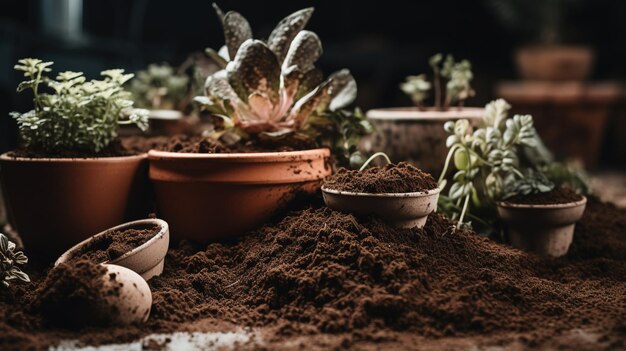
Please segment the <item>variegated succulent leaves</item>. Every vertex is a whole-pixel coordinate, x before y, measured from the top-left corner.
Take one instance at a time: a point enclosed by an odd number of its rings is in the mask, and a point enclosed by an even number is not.
[[[301,130],[311,115],[325,111],[335,111],[353,103],[357,93],[356,82],[348,70],[341,70],[332,74],[328,79],[324,80],[321,71],[315,67],[315,63],[322,54],[321,41],[315,33],[303,29],[313,13],[313,8],[302,9],[281,20],[266,41],[253,39],[250,25],[242,15],[235,11],[223,12],[214,4],[223,25],[225,44],[219,53],[207,48],[207,53],[222,69],[207,78],[205,85],[206,96],[196,97],[197,101],[207,110],[223,118],[227,127],[237,127],[249,134],[267,134],[278,135]]]

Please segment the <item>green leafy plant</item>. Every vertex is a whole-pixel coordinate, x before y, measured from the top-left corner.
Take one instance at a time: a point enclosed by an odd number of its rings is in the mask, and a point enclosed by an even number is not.
[[[430,58],[429,64],[433,72],[433,83],[429,82],[425,74],[410,76],[400,85],[401,90],[409,96],[417,107],[421,109],[425,109],[424,102],[429,96],[430,91],[434,89],[434,105],[437,110],[447,110],[455,104],[460,107],[462,107],[466,99],[473,96],[475,93],[470,84],[473,78],[473,74],[471,68],[471,63],[467,60],[456,62],[451,54],[445,57],[441,54],[436,54]]]
[[[14,68],[22,72],[27,79],[18,85],[17,91],[33,90],[34,109],[25,113],[12,112],[11,116],[16,119],[21,137],[28,148],[48,152],[59,150],[76,150],[97,152],[108,146],[117,135],[118,124],[135,124],[142,129],[147,129],[147,110],[132,109],[133,102],[130,98],[130,93],[123,88],[123,84],[132,78],[133,74],[126,74],[120,69],[107,70],[102,72],[103,79],[87,81],[81,72],[62,71],[54,80],[45,75],[51,71],[52,62],[44,62],[38,59],[27,58],[20,60]],[[49,92],[42,92],[42,87],[47,87]]]
[[[17,266],[26,264],[29,261],[22,251],[15,251],[16,245],[8,239],[8,237],[2,233],[0,233],[0,279],[2,280],[2,284],[6,287],[10,287],[10,281],[17,279],[24,282],[30,282],[30,277]]]
[[[152,109],[169,109],[182,110],[185,98],[190,94],[190,81],[187,75],[179,72],[167,63],[161,64],[150,64],[147,69],[137,72],[136,78],[132,80],[130,87],[134,100],[138,107]]]
[[[518,195],[527,195],[533,193],[550,191],[557,185],[562,186],[566,177],[571,181],[577,177],[565,168],[560,168],[561,172],[568,173],[569,178],[561,174],[559,178],[555,177],[556,172],[551,171],[555,166],[550,153],[546,150],[533,125],[532,115],[518,115],[508,118],[509,104],[502,99],[487,103],[482,126],[472,131],[468,120],[448,121],[444,126],[445,131],[450,134],[446,142],[449,152],[439,180],[441,188],[445,187],[448,168],[452,163],[456,169],[448,195],[442,197],[441,209],[453,218],[458,218],[458,226],[462,225],[471,205],[478,210],[485,207],[493,207],[495,201]],[[491,218],[482,218],[481,223],[489,223]],[[586,189],[577,188],[580,192]],[[584,183],[582,179],[577,180]]]
[[[357,92],[356,82],[348,70],[341,70],[324,79],[321,71],[314,64],[323,52],[321,42],[315,33],[303,29],[314,10],[309,8],[298,11],[284,18],[272,32],[267,41],[255,40],[247,20],[239,13],[232,11],[224,13],[214,4],[223,26],[226,46],[218,52],[207,48],[207,52],[223,69],[208,77],[205,84],[205,95],[194,98],[203,108],[224,121],[213,137],[235,141],[253,139],[261,140],[302,139],[315,143],[324,140],[331,140],[332,144],[341,146],[343,151],[353,149],[358,135],[372,130],[360,113],[345,110],[355,99]],[[323,129],[327,133],[335,133],[332,137],[320,138]]]

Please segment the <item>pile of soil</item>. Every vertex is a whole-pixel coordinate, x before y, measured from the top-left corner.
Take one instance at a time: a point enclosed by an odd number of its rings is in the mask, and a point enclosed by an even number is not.
[[[23,148],[19,148],[8,153],[10,157],[35,158],[95,158],[118,157],[136,155],[146,151],[132,149],[128,149],[120,139],[115,139],[106,147],[98,152],[79,150],[68,150],[62,149],[49,151]]]
[[[533,193],[526,195],[516,195],[508,198],[503,202],[514,204],[541,204],[545,205],[548,204],[561,204],[574,202],[582,200],[583,197],[570,188],[556,187],[550,191],[546,192]]]
[[[184,242],[168,252],[164,274],[149,281],[154,296],[151,317],[145,325],[88,329],[77,332],[41,325],[41,316],[29,310],[36,295],[32,286],[16,285],[10,290],[0,290],[0,349],[25,349],[58,343],[62,338],[72,338],[90,344],[130,341],[150,333],[206,330],[222,323],[261,328],[269,345],[298,347],[300,343],[289,343],[296,338],[309,337],[303,347],[310,347],[328,335],[338,335],[332,343],[323,345],[325,349],[358,346],[377,349],[411,335],[436,344],[463,337],[481,345],[506,345],[515,341],[531,349],[573,329],[594,329],[615,349],[624,348],[626,281],[626,263],[623,249],[626,242],[626,213],[590,198],[590,206],[578,226],[570,254],[559,259],[538,257],[486,239],[468,230],[452,231],[453,223],[438,214],[431,215],[424,229],[395,229],[376,219],[357,217],[321,207],[294,212],[277,222],[250,233],[236,242],[211,244],[203,249]],[[613,252],[604,250],[611,245],[619,245]],[[35,286],[43,283],[35,278]]]
[[[431,175],[406,162],[401,162],[397,164],[391,164],[381,167],[371,167],[361,171],[342,168],[332,175],[326,178],[324,183],[324,187],[332,190],[363,193],[396,193],[425,192],[437,188],[438,184]]]
[[[107,317],[117,312],[108,310],[114,307],[103,303],[105,294],[119,294],[119,285],[114,274],[108,278],[114,283],[110,289],[106,289],[103,278],[108,271],[105,267],[88,260],[83,259],[72,262],[61,264],[51,270],[35,292],[36,297],[31,307],[34,312],[40,314],[46,325],[75,329],[87,325],[106,326],[108,322]]]
[[[160,227],[156,225],[147,225],[129,229],[117,230],[111,230],[106,232],[100,236],[92,238],[89,242],[74,253],[70,259],[71,261],[85,259],[97,263],[101,263],[113,260],[132,250],[140,246],[158,234]]]

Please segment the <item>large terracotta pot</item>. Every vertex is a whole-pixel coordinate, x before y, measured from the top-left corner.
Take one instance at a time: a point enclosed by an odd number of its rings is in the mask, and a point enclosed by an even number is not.
[[[556,45],[552,46],[534,46],[524,47],[518,50],[516,54],[516,61],[520,75],[525,79],[532,80],[564,81],[569,80],[580,81],[586,79],[591,72],[594,56],[591,48],[584,46],[565,46]]]
[[[508,239],[512,246],[526,251],[548,256],[558,257],[566,254],[572,241],[576,222],[583,216],[587,200],[584,196],[583,199],[575,202],[560,204],[539,205],[523,204],[517,204],[505,202],[497,202],[498,214],[506,225]]]
[[[312,192],[318,189],[323,178],[332,173],[328,161],[331,152],[326,148],[302,151],[262,153],[205,154],[162,152],[154,150],[149,151],[150,169],[150,178],[154,184],[159,215],[170,224],[171,235],[174,240],[189,239],[199,242],[208,242],[237,236],[266,222],[279,210],[286,205],[300,192]]]
[[[366,117],[372,122],[376,129],[371,140],[371,150],[385,152],[393,162],[407,161],[432,174],[439,175],[443,167],[448,150],[445,144],[447,134],[442,127],[448,120],[468,119],[473,126],[478,125],[484,114],[484,108],[452,108],[447,111],[438,111],[431,109],[424,110],[408,107],[401,108],[390,108],[369,110]]]
[[[0,157],[1,180],[10,222],[22,238],[29,256],[45,261],[54,258],[73,245],[100,231],[124,222],[128,219],[145,216],[143,198],[147,197],[147,154],[133,156],[77,159],[61,158],[52,159],[44,158],[15,158],[3,153]]]

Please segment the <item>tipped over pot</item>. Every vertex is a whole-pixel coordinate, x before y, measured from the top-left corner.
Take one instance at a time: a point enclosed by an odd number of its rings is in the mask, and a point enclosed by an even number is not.
[[[328,161],[331,153],[327,148],[301,151],[246,153],[220,153],[212,154],[167,152],[153,150],[149,151],[150,167],[149,175],[154,185],[159,215],[170,224],[173,238],[177,240],[184,239],[206,242],[235,237],[268,221],[275,213],[288,204],[301,192],[312,193],[318,189],[323,178],[332,173]]]
[[[555,204],[523,204],[508,202],[497,202],[498,214],[506,226],[508,239],[511,245],[528,252],[533,252],[541,255],[557,257],[565,255],[568,251],[572,241],[576,222],[582,218],[586,205],[587,199],[583,196],[580,200]]]
[[[168,223],[160,219],[144,219],[122,224],[101,232],[85,240],[66,251],[55,263],[55,265],[82,258],[86,258],[99,263],[115,264],[132,270],[147,280],[162,273],[164,266],[164,261],[169,245],[169,228]]]

